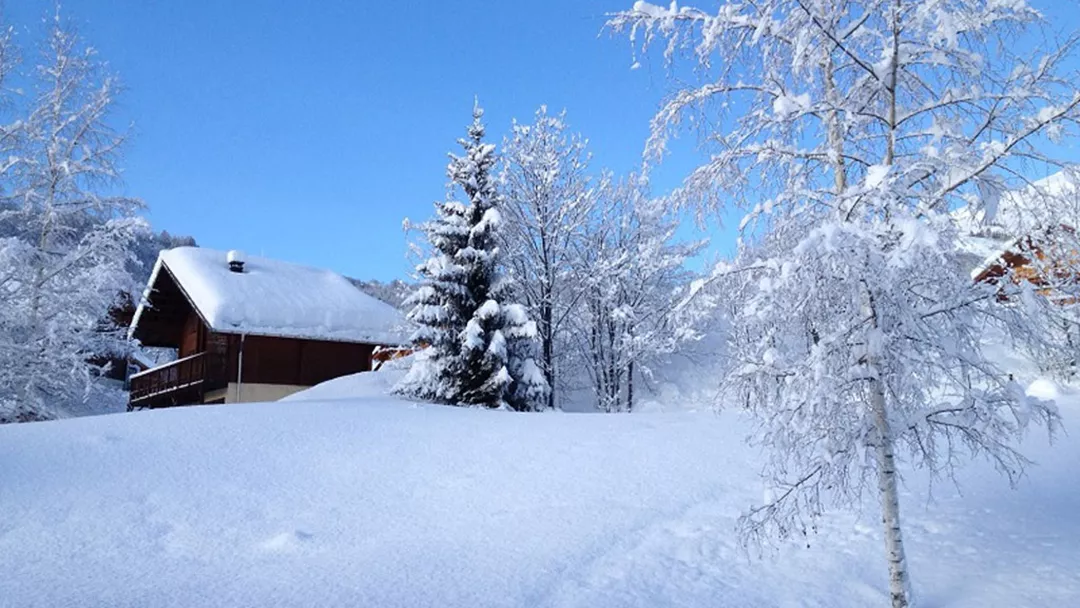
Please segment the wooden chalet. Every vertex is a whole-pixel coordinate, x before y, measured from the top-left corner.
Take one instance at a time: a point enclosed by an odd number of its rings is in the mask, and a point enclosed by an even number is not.
[[[271,401],[338,376],[372,370],[374,352],[396,349],[407,340],[404,317],[393,307],[364,293],[342,276],[332,272],[258,257],[246,259],[239,253],[192,247],[183,247],[162,252],[130,325],[129,335],[145,346],[175,348],[177,359],[130,376],[129,410],[193,404]]]
[[[1003,280],[1017,284],[1023,282],[1029,283],[1037,288],[1037,292],[1061,304],[1075,303],[1075,296],[1071,293],[1063,293],[1062,287],[1080,286],[1080,255],[1075,248],[1077,232],[1070,226],[1062,224],[1033,234],[1011,240],[1001,250],[990,257],[972,273],[973,281],[999,285]]]

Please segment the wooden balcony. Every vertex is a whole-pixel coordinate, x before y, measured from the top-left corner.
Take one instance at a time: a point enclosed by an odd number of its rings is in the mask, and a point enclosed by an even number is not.
[[[145,408],[152,408],[203,403],[205,394],[210,391],[224,388],[228,385],[225,356],[202,352],[130,376],[129,410]]]

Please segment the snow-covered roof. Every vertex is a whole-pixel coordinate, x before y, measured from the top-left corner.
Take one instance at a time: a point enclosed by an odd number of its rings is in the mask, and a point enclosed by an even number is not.
[[[384,344],[404,344],[408,338],[407,321],[397,309],[361,291],[343,276],[331,271],[255,256],[245,257],[243,272],[230,271],[226,252],[200,247],[180,247],[161,252],[144,295],[131,324],[133,331],[147,307],[153,307],[151,290],[163,268],[171,275],[203,320],[216,332],[333,341]]]
[[[995,246],[991,249],[986,250],[990,252],[983,255],[983,260],[969,273],[972,279],[977,280],[982,274],[1002,260],[1003,256],[1018,245],[1022,238],[1017,237],[1009,240]],[[975,240],[970,238],[966,240]]]

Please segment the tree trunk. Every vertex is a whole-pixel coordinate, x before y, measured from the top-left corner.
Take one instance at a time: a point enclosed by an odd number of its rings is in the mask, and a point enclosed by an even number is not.
[[[877,437],[876,451],[877,455],[879,496],[881,505],[887,557],[889,563],[891,604],[893,608],[907,608],[910,604],[911,592],[900,522],[898,490],[897,478],[890,425],[887,418],[884,390],[879,380],[873,379],[871,383],[871,398]]]
[[[627,374],[627,388],[626,409],[629,413],[633,411],[634,403],[634,362],[630,361],[628,365]]]
[[[879,356],[875,346],[866,354],[872,374],[870,379],[871,401],[877,435],[876,449],[879,495],[881,505],[887,557],[889,563],[891,604],[893,608],[909,608],[912,597],[900,522],[897,476],[893,448],[893,438],[887,414],[885,391],[880,375]],[[892,51],[890,73],[886,86],[889,107],[886,152],[883,164],[891,167],[895,159],[897,135],[897,89],[900,55],[900,0],[895,0],[891,11]],[[866,289],[867,305],[876,331],[879,327],[872,294]]]
[[[36,345],[33,356],[43,361],[48,355],[45,351],[45,340],[42,329],[42,294],[46,281],[46,261],[54,218],[52,212],[54,196],[53,189],[51,185],[47,200],[45,216],[38,242],[38,246],[33,259],[35,265],[33,283],[31,287],[31,299],[27,338],[32,345]],[[45,416],[37,401],[38,388],[35,376],[31,374],[20,384],[16,415],[32,419]]]
[[[893,449],[893,437],[888,417],[885,387],[880,374],[880,344],[867,335],[864,365],[867,369],[870,392],[871,409],[876,432],[875,443],[878,478],[879,499],[881,504],[883,529],[889,570],[891,604],[892,608],[909,608],[912,597],[900,522],[897,474]],[[864,283],[864,297],[862,309],[871,321],[872,331],[878,331],[879,325],[873,295]]]
[[[545,292],[545,299],[541,306],[542,348],[543,368],[549,388],[547,396],[547,409],[555,409],[556,405],[555,389],[556,381],[556,373],[554,359],[553,305],[551,301],[552,294]]]
[[[610,351],[607,363],[608,371],[608,396],[612,409],[608,411],[621,411],[620,394],[620,380],[618,375],[617,355],[620,354],[616,344],[615,335],[615,321],[609,318],[607,324],[607,343],[610,347]]]
[[[1076,342],[1073,337],[1074,331],[1070,323],[1066,321],[1063,324],[1067,347],[1067,360],[1066,362],[1067,368],[1064,374],[1065,378],[1070,379],[1076,375],[1077,362],[1076,353]]]
[[[593,318],[590,324],[591,350],[590,356],[592,361],[594,380],[594,391],[598,408],[606,411],[610,404],[607,401],[606,374],[607,368],[605,363],[603,343],[601,332],[601,309],[597,300],[590,303],[593,313]]]

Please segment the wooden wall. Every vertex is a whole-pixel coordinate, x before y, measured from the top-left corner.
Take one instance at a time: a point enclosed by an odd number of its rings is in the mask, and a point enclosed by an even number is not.
[[[245,336],[244,341],[243,373],[242,382],[249,383],[311,386],[330,379],[372,369],[372,356],[376,345],[305,340],[259,336]],[[236,382],[241,339],[239,335],[214,333],[206,327],[192,309],[183,324],[178,356],[182,358],[201,352],[223,355],[227,364],[226,377],[228,382]]]
[[[188,314],[183,326],[178,353],[179,359],[205,350],[205,327],[196,313],[192,310]]]
[[[243,353],[243,382],[250,383],[311,386],[330,379],[371,369],[374,345],[303,340],[257,336],[248,336],[244,338]],[[228,377],[230,382],[234,382],[237,376],[237,365],[241,337],[234,335],[218,336],[211,334],[208,344],[220,350],[223,337],[228,364]]]

